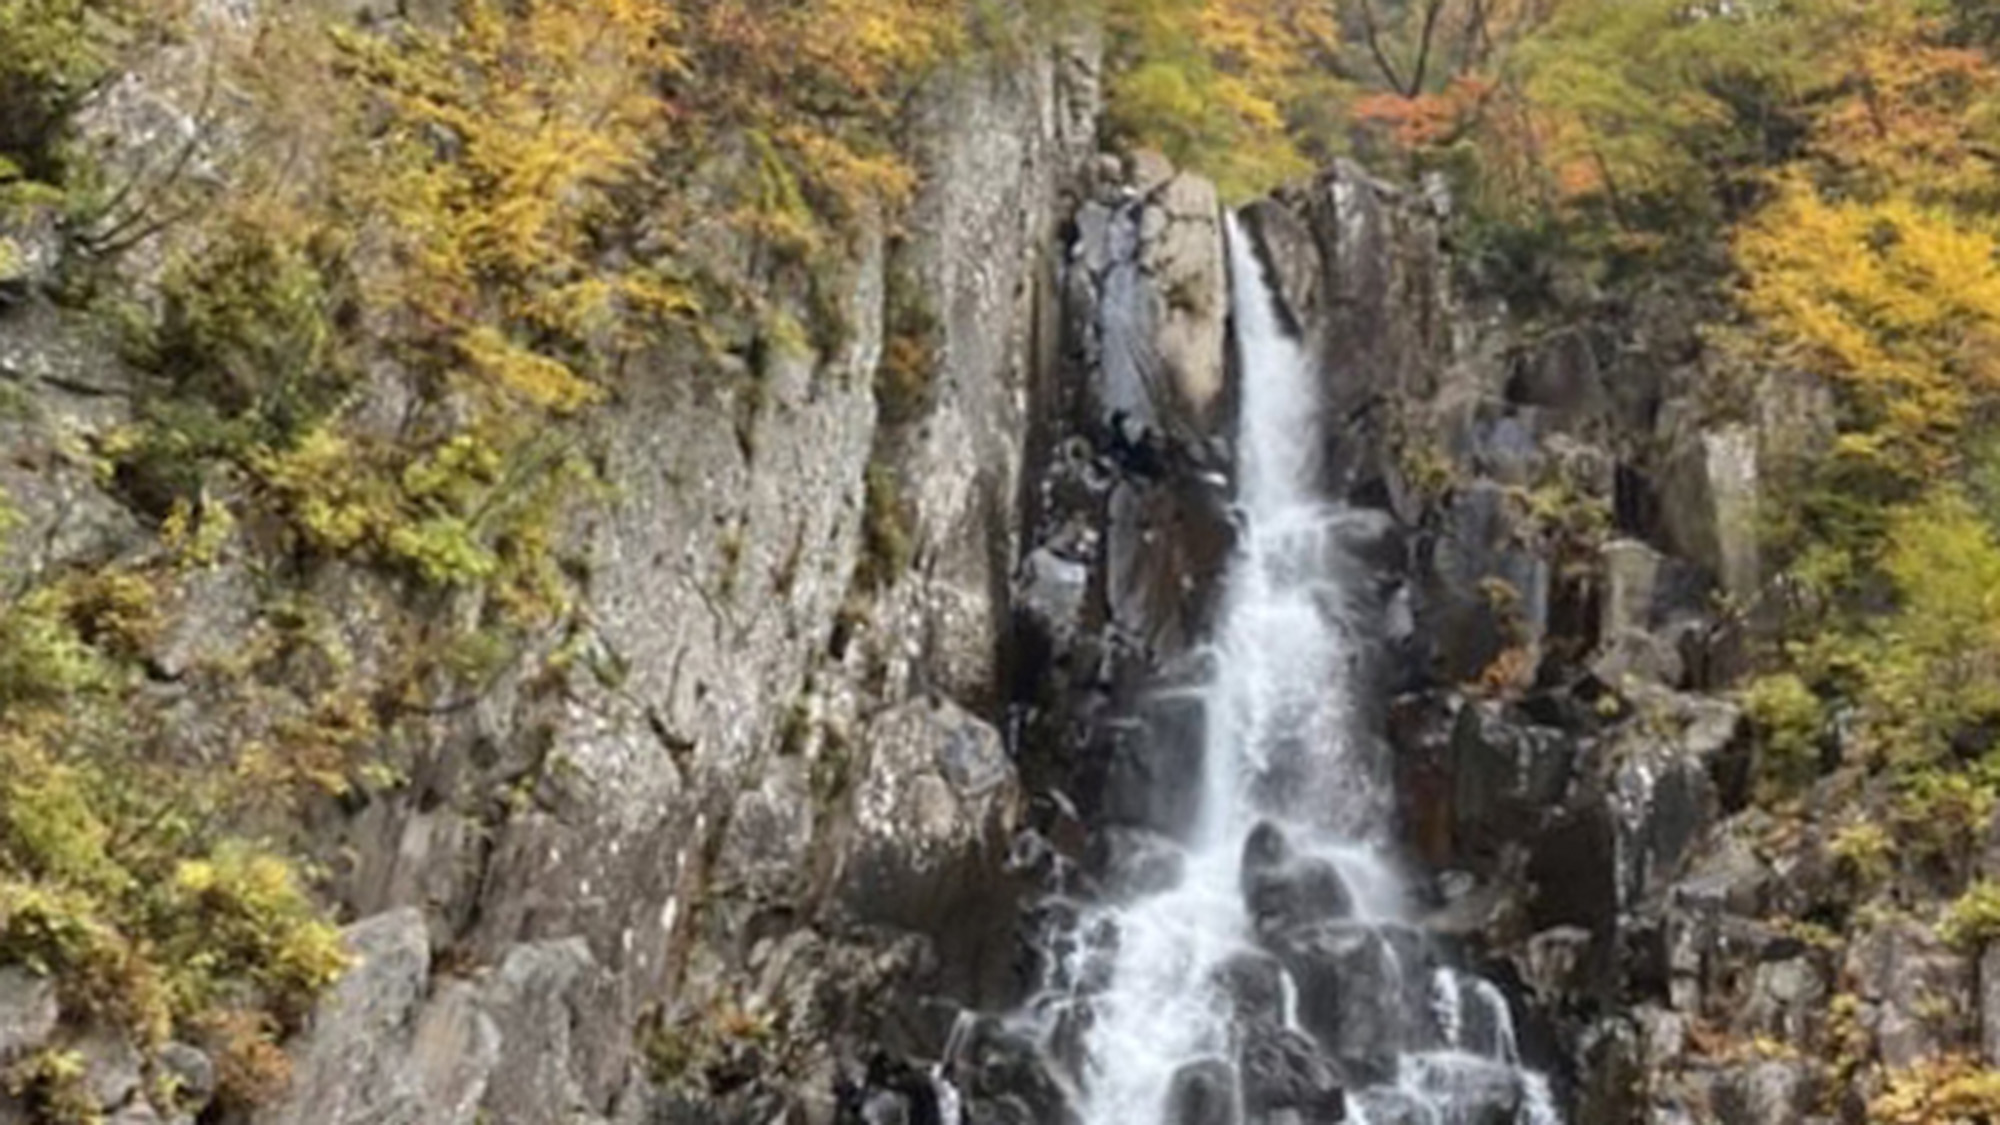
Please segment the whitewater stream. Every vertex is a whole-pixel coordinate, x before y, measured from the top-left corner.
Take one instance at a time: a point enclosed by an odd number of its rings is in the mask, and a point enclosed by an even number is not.
[[[1366,576],[1344,547],[1361,518],[1318,495],[1318,460],[1323,443],[1317,372],[1285,329],[1250,242],[1232,218],[1228,230],[1235,330],[1242,375],[1235,498],[1241,525],[1200,688],[1204,755],[1196,820],[1184,837],[1144,853],[1155,878],[1123,880],[1146,888],[1083,907],[1035,1010],[1052,1053],[1066,1054],[1073,1101],[1085,1125],[1305,1125],[1342,1120],[1377,1125],[1560,1125],[1544,1079],[1521,1066],[1506,999],[1491,984],[1441,965],[1430,941],[1410,920],[1406,888],[1390,857],[1394,796],[1386,753],[1356,719],[1365,604],[1352,593]]]

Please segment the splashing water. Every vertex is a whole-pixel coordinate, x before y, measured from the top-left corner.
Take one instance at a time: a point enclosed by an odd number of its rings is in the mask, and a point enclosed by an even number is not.
[[[1242,368],[1236,495],[1241,534],[1207,656],[1211,674],[1200,694],[1205,726],[1197,815],[1181,849],[1179,877],[1163,890],[1085,907],[1052,952],[1055,968],[1036,1006],[1047,1042],[1069,1036],[1074,1103],[1085,1125],[1205,1125],[1257,1121],[1274,1103],[1256,1092],[1245,1050],[1259,1035],[1313,1044],[1347,1086],[1347,1121],[1491,1122],[1496,1103],[1520,1125],[1561,1125],[1544,1080],[1522,1069],[1506,1001],[1490,983],[1431,966],[1429,948],[1407,919],[1405,884],[1388,860],[1394,794],[1384,753],[1356,719],[1363,606],[1353,594],[1359,569],[1347,551],[1360,518],[1319,498],[1318,480],[1323,434],[1317,373],[1283,325],[1255,253],[1232,217],[1228,229],[1236,335]],[[1239,968],[1277,965],[1276,1014],[1247,1015]],[[1297,1106],[1303,1125],[1334,1119],[1339,1111]],[[1207,1092],[1189,1102],[1175,1093],[1197,1087]]]

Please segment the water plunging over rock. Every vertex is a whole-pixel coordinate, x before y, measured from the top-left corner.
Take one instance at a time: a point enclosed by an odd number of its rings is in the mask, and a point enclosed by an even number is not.
[[[1206,681],[1170,690],[1200,716],[1199,767],[1147,776],[1146,806],[1178,808],[1173,836],[1122,829],[1102,834],[1092,856],[1104,893],[1095,903],[1065,910],[1046,949],[1050,973],[1030,1012],[1045,1051],[1075,1086],[1071,1103],[1084,1125],[1312,1125],[1343,1121],[1437,1125],[1550,1125],[1557,1120],[1544,1081],[1521,1067],[1506,1001],[1492,985],[1443,968],[1429,938],[1411,923],[1403,883],[1388,860],[1394,799],[1389,766],[1365,708],[1368,619],[1377,612],[1365,559],[1378,524],[1322,499],[1322,463],[1326,449],[1319,377],[1287,330],[1248,238],[1231,222],[1228,236],[1241,376],[1235,492],[1238,543],[1203,659]]]

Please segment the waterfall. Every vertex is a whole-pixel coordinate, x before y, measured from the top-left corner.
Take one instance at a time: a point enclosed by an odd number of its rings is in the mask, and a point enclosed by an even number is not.
[[[1409,922],[1405,884],[1390,861],[1394,793],[1384,750],[1356,716],[1368,605],[1358,566],[1344,547],[1363,519],[1324,499],[1319,484],[1322,418],[1318,372],[1285,327],[1252,245],[1232,217],[1227,230],[1241,379],[1235,496],[1240,534],[1205,657],[1203,761],[1195,822],[1175,848],[1178,876],[1142,881],[1139,892],[1082,906],[1049,951],[1055,966],[1034,1008],[1047,1050],[1067,1079],[1083,1125],[1254,1125],[1267,1120],[1373,1122],[1377,1125],[1558,1124],[1543,1081],[1521,1069],[1506,1001],[1492,985],[1439,966],[1431,943]]]

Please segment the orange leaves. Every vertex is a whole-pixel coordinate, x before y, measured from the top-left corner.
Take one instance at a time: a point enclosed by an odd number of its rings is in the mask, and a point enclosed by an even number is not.
[[[1866,28],[1844,46],[1836,73],[1838,97],[1819,114],[1813,138],[1818,155],[1872,191],[1900,184],[1918,186],[1934,198],[1992,199],[1994,171],[1993,144],[2000,141],[2000,118],[1993,103],[2000,94],[2000,74],[1982,53],[1941,44],[1934,23],[1908,15]]]
[[[1381,93],[1362,98],[1353,105],[1352,113],[1361,123],[1386,129],[1400,146],[1413,149],[1448,143],[1473,123],[1498,88],[1491,79],[1474,75],[1462,75],[1453,79],[1441,92],[1420,94],[1413,98],[1394,93]]]

